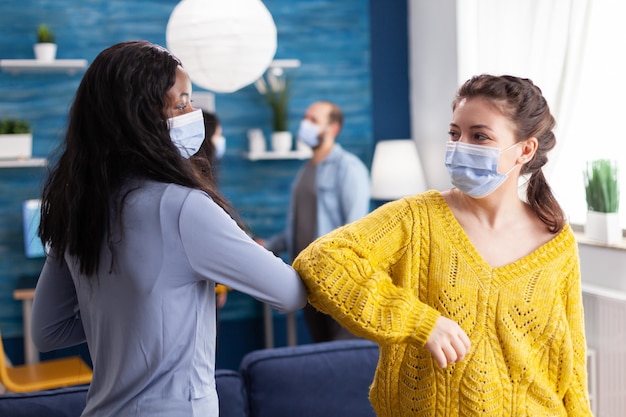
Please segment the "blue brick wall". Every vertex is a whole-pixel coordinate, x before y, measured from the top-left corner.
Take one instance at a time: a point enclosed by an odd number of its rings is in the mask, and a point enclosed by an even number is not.
[[[289,120],[290,130],[295,131],[302,114],[311,101],[325,99],[336,101],[345,111],[346,124],[339,141],[356,154],[369,166],[373,149],[369,25],[369,5],[367,0],[264,0],[278,27],[278,50],[275,58],[298,58],[303,65],[295,70]],[[32,47],[38,23],[46,23],[57,33],[58,59],[84,58],[91,62],[100,51],[111,44],[130,39],[143,39],[165,45],[165,26],[177,0],[3,0],[0,6],[0,59],[33,59]],[[259,126],[270,136],[269,110],[254,88],[250,86],[233,94],[216,94],[216,105],[228,142],[227,154],[220,168],[220,186],[255,234],[265,237],[283,228],[291,180],[303,161],[290,160],[249,162],[241,156],[247,148],[246,131]],[[22,335],[21,305],[11,297],[18,276],[38,273],[43,261],[26,259],[23,254],[20,205],[23,200],[38,197],[46,171],[43,167],[22,169],[0,169],[0,326],[4,337],[18,337]],[[65,128],[67,114],[82,74],[13,74],[2,72],[0,76],[0,117],[12,116],[29,119],[34,131],[34,156],[46,158],[58,144]],[[233,294],[222,315],[223,320],[260,319],[261,307],[245,296]]]

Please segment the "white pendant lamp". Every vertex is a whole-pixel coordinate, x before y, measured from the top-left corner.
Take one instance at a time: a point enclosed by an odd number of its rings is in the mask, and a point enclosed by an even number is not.
[[[166,43],[169,50],[181,60],[193,83],[211,91],[225,93],[233,92],[257,80],[269,66],[276,52],[277,42],[277,30],[271,14],[260,0],[182,0],[173,10],[166,28]]]

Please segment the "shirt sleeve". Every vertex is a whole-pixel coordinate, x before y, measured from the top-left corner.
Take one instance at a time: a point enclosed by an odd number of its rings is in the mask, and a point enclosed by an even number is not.
[[[340,181],[341,191],[341,205],[344,223],[350,223],[363,217],[369,213],[370,205],[370,185],[369,174],[366,167],[355,156],[355,160],[351,161],[345,170]]]
[[[293,268],[269,251],[257,243],[238,227],[226,212],[202,192],[192,192],[187,197],[181,210],[179,223],[181,239],[190,264],[195,272],[202,278],[212,280],[249,295],[281,312],[289,312],[302,308],[306,303],[306,290],[300,278]]]
[[[80,317],[78,306],[78,300],[73,282],[65,260],[61,260],[49,255],[46,260],[38,281],[33,302],[31,332],[33,340],[39,351],[44,352],[69,347],[85,342],[86,338]]]
[[[587,416],[592,417],[589,401],[587,383],[586,352],[586,345],[583,306],[581,284],[581,280],[578,257],[576,260],[570,263],[571,268],[567,287],[564,295],[565,299],[566,312],[574,351],[573,356],[574,363],[573,378],[568,389],[565,393],[564,400],[565,406],[570,416]]]
[[[404,199],[383,206],[363,218],[320,237],[299,254],[293,265],[300,274],[309,292],[309,301],[317,308],[330,314],[353,333],[377,342],[396,343],[412,343],[424,345],[435,325],[440,313],[420,301],[413,286],[417,280],[418,271],[411,268],[413,257],[419,257],[419,248],[414,247],[413,236],[414,220],[410,205]]]

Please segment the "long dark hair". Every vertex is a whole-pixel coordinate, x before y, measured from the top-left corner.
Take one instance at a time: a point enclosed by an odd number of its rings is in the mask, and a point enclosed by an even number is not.
[[[176,69],[182,63],[164,48],[145,41],[131,41],[113,45],[100,53],[87,70],[78,88],[69,116],[67,132],[59,150],[61,155],[51,172],[43,189],[39,235],[61,259],[65,252],[78,258],[81,273],[92,274],[98,267],[101,247],[109,236],[111,209],[120,214],[121,206],[111,207],[111,197],[130,177],[177,184],[205,191],[219,205],[230,214],[233,210],[214,185],[199,175],[190,162],[182,157],[170,139],[166,113],[166,93],[175,84]]]
[[[548,161],[547,153],[556,146],[556,140],[553,130],[556,126],[556,122],[540,89],[531,80],[508,75],[498,76],[483,74],[471,78],[460,87],[453,102],[453,111],[462,99],[478,97],[487,99],[515,124],[517,129],[516,136],[518,142],[535,136],[538,142],[538,147],[532,159],[523,165],[520,175],[531,174],[527,183],[526,196],[527,201],[536,214],[548,227],[552,233],[556,233],[563,229],[566,222],[564,213],[557,201],[543,173],[542,168]]]

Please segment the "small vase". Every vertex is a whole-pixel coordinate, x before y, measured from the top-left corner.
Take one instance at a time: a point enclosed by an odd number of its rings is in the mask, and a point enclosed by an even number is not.
[[[586,223],[584,228],[585,236],[592,240],[609,244],[616,244],[622,241],[622,231],[619,218],[619,213],[602,213],[588,210]]]
[[[293,138],[292,137],[292,133],[287,131],[281,131],[279,132],[273,132],[271,136],[271,140],[272,148],[276,153],[287,153],[291,151],[292,147]]]
[[[266,151],[266,147],[265,138],[261,129],[256,128],[248,130],[247,134],[249,143],[249,150],[250,154],[261,154]]]
[[[26,133],[24,134],[0,134],[0,160],[19,160],[30,159],[32,156],[32,133]]]
[[[54,61],[56,56],[57,49],[57,45],[53,43],[36,43],[33,47],[36,60],[45,61]]]

